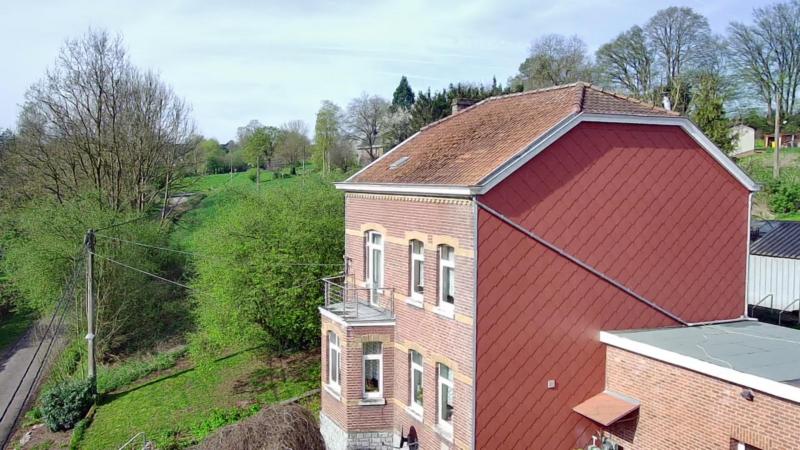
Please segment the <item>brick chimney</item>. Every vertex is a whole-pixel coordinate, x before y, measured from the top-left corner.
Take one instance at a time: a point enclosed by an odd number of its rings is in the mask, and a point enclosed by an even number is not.
[[[471,99],[459,98],[454,98],[452,101],[452,114],[455,114],[471,106],[477,102]]]

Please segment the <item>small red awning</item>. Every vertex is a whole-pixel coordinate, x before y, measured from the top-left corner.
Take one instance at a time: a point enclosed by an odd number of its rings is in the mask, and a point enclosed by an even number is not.
[[[638,409],[640,404],[639,401],[611,391],[604,391],[592,397],[573,408],[574,411],[604,426],[609,426]]]

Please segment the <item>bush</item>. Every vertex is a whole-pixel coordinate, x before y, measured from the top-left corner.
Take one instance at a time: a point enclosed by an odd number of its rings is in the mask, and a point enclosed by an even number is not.
[[[89,410],[94,400],[91,380],[71,380],[57,385],[45,392],[42,398],[41,414],[46,425],[52,431],[62,431],[71,429],[84,417]]]
[[[791,213],[797,211],[800,204],[800,183],[794,181],[786,178],[780,178],[767,184],[767,191],[771,194],[769,200],[769,208],[775,213]]]
[[[247,176],[252,182],[256,182],[258,177],[257,170],[256,168],[252,168],[247,170]]]

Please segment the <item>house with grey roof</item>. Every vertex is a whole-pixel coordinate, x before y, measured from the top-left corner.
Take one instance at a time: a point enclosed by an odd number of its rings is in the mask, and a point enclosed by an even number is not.
[[[800,307],[800,221],[762,221],[753,223],[751,230],[751,237],[748,278],[748,300],[752,315],[757,316],[770,313],[779,315],[776,319],[782,322],[789,320],[797,321],[797,312]]]

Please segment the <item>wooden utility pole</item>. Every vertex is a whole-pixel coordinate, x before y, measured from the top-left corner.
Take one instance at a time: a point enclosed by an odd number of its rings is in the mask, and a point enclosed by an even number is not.
[[[88,346],[88,376],[93,384],[93,392],[96,393],[96,352],[95,333],[96,329],[95,320],[96,319],[95,304],[96,299],[93,280],[94,266],[95,240],[95,233],[93,229],[87,231],[85,239],[86,253],[86,271],[87,311],[87,333],[86,338]]]
[[[257,193],[258,192],[260,192],[260,155],[257,155],[256,174]]]
[[[777,89],[776,96],[775,121],[774,124],[774,136],[775,148],[773,162],[773,177],[777,179],[780,174],[780,126],[781,104],[782,98],[780,89]]]

